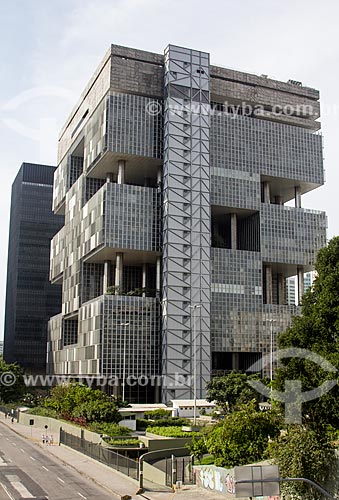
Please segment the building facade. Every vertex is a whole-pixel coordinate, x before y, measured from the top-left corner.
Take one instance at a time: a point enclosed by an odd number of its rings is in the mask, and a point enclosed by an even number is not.
[[[23,163],[12,185],[8,257],[6,300],[4,340],[4,358],[6,362],[17,362],[28,371],[36,373],[45,373],[46,363],[46,350],[48,323],[50,317],[60,311],[61,303],[61,287],[52,285],[49,280],[50,240],[60,229],[64,222],[64,217],[53,214],[52,207],[53,182],[55,167],[28,163]]]
[[[53,207],[56,214],[65,214],[65,225],[52,241],[51,258],[51,281],[63,286],[62,311],[50,320],[48,350],[48,372],[76,377],[89,376],[114,381],[115,390],[135,401],[186,399],[205,396],[205,385],[212,375],[235,369],[251,372],[266,369],[265,354],[270,350],[270,333],[273,324],[274,337],[287,326],[298,309],[286,302],[286,278],[298,275],[299,289],[303,289],[303,274],[311,269],[317,252],[326,242],[326,217],[324,213],[301,208],[302,194],[322,185],[324,181],[322,146],[319,118],[319,92],[292,80],[286,83],[211,65],[208,53],[169,45],[162,55],[112,45],[93,76],[61,132],[59,143],[59,164],[55,174]],[[161,374],[161,394],[154,380]],[[295,201],[295,207],[285,206],[290,199]]]
[[[297,299],[301,299],[298,296],[298,281],[296,277],[290,277],[292,278],[288,278],[287,283],[286,289],[287,293],[287,304],[292,305],[298,305],[298,303]],[[307,290],[312,287],[313,282],[315,278],[314,273],[315,272],[309,272],[304,274],[304,289],[303,293],[306,293]]]

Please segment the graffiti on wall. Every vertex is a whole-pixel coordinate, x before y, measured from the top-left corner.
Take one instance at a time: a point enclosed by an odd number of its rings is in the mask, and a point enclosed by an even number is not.
[[[219,467],[213,466],[195,466],[194,471],[196,480],[196,484],[200,487],[214,491],[220,493],[230,500],[234,500],[235,490],[234,469],[227,469]],[[280,500],[281,497],[275,496],[273,497],[260,497],[262,498],[266,498],[269,500]]]
[[[198,486],[225,494],[226,495],[234,495],[235,491],[234,477],[234,473],[233,469],[226,469],[218,467],[212,466],[203,466],[201,467],[195,467],[196,475],[196,482]]]

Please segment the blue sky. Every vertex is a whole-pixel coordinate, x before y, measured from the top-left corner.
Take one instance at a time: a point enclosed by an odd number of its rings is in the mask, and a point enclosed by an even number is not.
[[[339,43],[337,23],[339,16],[339,4],[334,0],[306,0],[277,2],[273,0],[211,0],[205,3],[201,1],[157,0],[53,0],[49,2],[38,0],[16,0],[0,3],[0,134],[2,181],[0,185],[0,227],[2,238],[0,249],[0,338],[2,338],[6,276],[8,229],[11,185],[22,161],[55,164],[58,132],[80,93],[111,43],[162,53],[168,43],[175,44],[210,52],[212,63],[241,70],[267,75],[285,81],[291,78],[320,90],[323,114],[321,119],[325,150],[326,185],[303,198],[303,206],[327,211],[329,222],[328,237],[339,234],[338,200],[337,187],[339,180],[337,161],[337,143],[339,139]]]

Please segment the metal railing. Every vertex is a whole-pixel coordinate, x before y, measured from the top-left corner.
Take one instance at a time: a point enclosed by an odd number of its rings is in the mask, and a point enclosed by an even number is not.
[[[60,443],[84,454],[118,471],[136,480],[138,479],[138,462],[109,449],[101,446],[98,444],[87,441],[80,437],[68,433],[61,429],[60,432]]]

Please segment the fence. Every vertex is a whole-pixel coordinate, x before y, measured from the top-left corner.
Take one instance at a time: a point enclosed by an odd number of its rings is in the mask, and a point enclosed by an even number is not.
[[[92,458],[136,480],[138,479],[138,462],[109,449],[88,441],[80,437],[68,433],[60,429],[60,444],[63,444]]]
[[[191,456],[177,457],[173,455],[172,457],[167,457],[163,459],[159,460],[154,460],[150,462],[153,466],[160,470],[164,472],[166,477],[166,485],[172,487],[172,485],[179,481],[183,484],[193,484],[193,467],[192,460]]]

